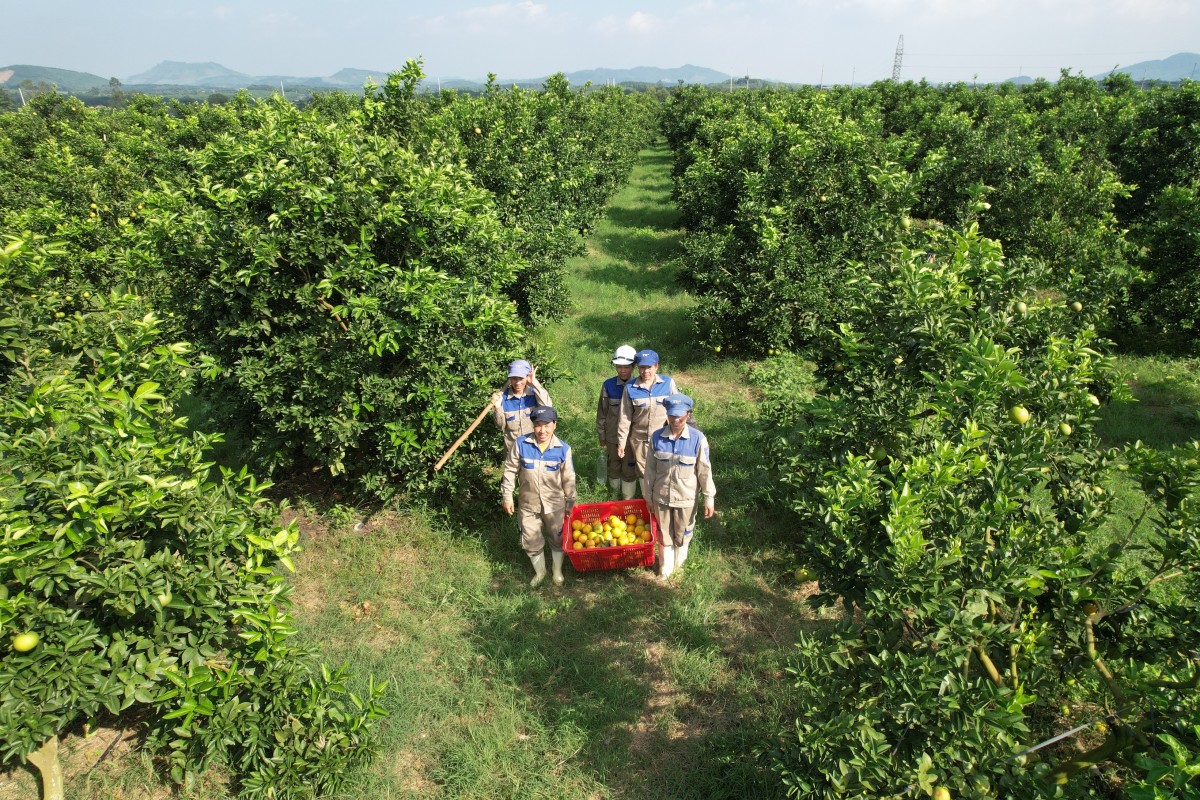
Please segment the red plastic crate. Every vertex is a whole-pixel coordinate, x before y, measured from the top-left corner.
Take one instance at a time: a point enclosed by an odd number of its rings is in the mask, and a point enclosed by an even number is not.
[[[652,566],[655,560],[655,548],[659,538],[657,522],[644,499],[637,499],[575,505],[570,516],[564,523],[562,545],[573,568],[578,571],[608,570]],[[632,513],[650,522],[651,541],[621,546],[601,547],[577,550],[573,549],[572,523],[577,520],[589,524],[612,515],[623,517]]]

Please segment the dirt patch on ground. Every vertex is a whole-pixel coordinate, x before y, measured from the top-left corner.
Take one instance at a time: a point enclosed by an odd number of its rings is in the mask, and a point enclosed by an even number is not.
[[[428,776],[435,763],[432,759],[413,749],[401,749],[385,765],[395,779],[398,788],[414,796],[434,796],[437,792],[438,784]]]
[[[160,779],[144,769],[146,762],[137,755],[142,744],[134,722],[125,729],[109,724],[69,731],[60,736],[59,757],[63,770],[66,795],[83,800],[164,800],[177,796],[169,786],[153,787]],[[0,800],[25,800],[40,796],[41,788],[38,773],[31,765],[0,772]],[[138,779],[129,781],[130,773],[136,773]]]
[[[301,542],[323,538],[330,534],[330,529],[319,516],[308,514],[301,514],[291,507],[281,511],[280,524],[285,526],[295,521],[301,536]]]
[[[665,734],[660,729],[659,718],[670,709],[676,701],[676,692],[664,676],[665,672],[663,665],[665,654],[665,647],[660,643],[650,643],[645,650],[645,657],[648,668],[647,674],[655,676],[650,682],[648,700],[641,716],[631,729],[630,750],[632,763],[652,763],[655,757],[659,755],[662,742],[676,737],[680,732],[669,729]]]

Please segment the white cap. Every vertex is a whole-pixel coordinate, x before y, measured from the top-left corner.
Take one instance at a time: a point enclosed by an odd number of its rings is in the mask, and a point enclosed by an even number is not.
[[[613,365],[632,365],[635,359],[636,351],[631,345],[622,345],[615,350],[612,360]]]

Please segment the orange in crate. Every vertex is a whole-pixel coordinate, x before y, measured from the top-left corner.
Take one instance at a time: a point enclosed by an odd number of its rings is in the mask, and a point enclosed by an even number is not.
[[[636,499],[584,504],[577,504],[563,526],[562,539],[563,550],[576,571],[610,570],[654,565],[655,547],[658,540],[658,526],[644,499]],[[635,533],[637,519],[645,521],[644,533]],[[635,540],[628,544],[619,544],[622,535]],[[630,515],[635,516],[635,526],[630,526],[627,520]],[[647,531],[650,538],[643,541]]]

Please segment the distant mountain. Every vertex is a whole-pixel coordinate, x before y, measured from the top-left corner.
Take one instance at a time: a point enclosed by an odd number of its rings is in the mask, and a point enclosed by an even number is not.
[[[129,76],[124,82],[133,85],[170,85],[236,89],[259,82],[250,76],[234,71],[214,62],[194,63],[186,62],[164,61],[145,72]]]
[[[89,73],[47,67],[28,65],[11,65],[0,69],[0,87],[15,90],[27,79],[33,84],[45,83],[56,87],[63,92],[84,92],[90,89],[108,87],[110,79]]]
[[[1200,79],[1200,54],[1190,53],[1178,53],[1165,59],[1141,62],[1127,66],[1116,66],[1112,72],[1127,74],[1136,81],[1149,80],[1153,81],[1176,82],[1186,79]],[[1106,72],[1092,77],[1099,80],[1110,74]]]
[[[125,83],[133,86],[166,85],[227,89],[235,89],[255,85],[297,85],[358,90],[369,78],[381,83],[387,79],[388,71],[345,68],[331,76],[317,77],[298,77],[277,75],[253,76],[231,70],[213,62],[195,63],[164,61],[148,71],[127,77]],[[565,77],[573,86],[581,86],[590,81],[594,85],[629,82],[675,84],[679,82],[704,84],[726,82],[730,75],[703,67],[686,65],[676,68],[638,67],[630,69],[610,69],[602,68],[566,73]],[[486,84],[483,80],[476,81],[458,78],[434,78],[425,80],[426,89],[437,83],[441,88],[478,89]],[[496,79],[500,85],[539,86],[548,76],[523,79]]]
[[[163,61],[150,69],[121,79],[126,88],[165,86],[218,90],[235,90],[252,86],[311,87],[359,91],[369,79],[381,84],[386,81],[389,71],[345,68],[329,76],[303,77],[280,75],[250,75],[232,70],[214,62],[189,62]],[[680,82],[687,84],[723,84],[731,78],[728,74],[700,66],[686,64],[675,69],[642,66],[629,69],[601,68],[564,73],[572,86],[632,83],[674,85]],[[0,87],[13,88],[25,80],[53,84],[65,92],[80,93],[95,88],[107,88],[110,80],[93,74],[38,66],[16,65],[0,69]],[[451,89],[476,92],[485,86],[485,79],[441,78],[426,78],[423,90]],[[502,86],[540,87],[549,76],[522,79],[498,78],[497,83]]]
[[[707,84],[727,82],[731,75],[707,68],[686,64],[677,68],[637,67],[630,69],[620,69],[602,68],[566,73],[565,76],[572,85],[581,85],[590,81],[594,86],[609,82],[618,83],[661,83],[673,85],[681,81],[686,84]]]
[[[265,85],[274,86],[280,84],[360,90],[367,79],[373,77],[378,83],[386,80],[387,72],[382,70],[372,71],[346,68],[328,77],[298,77],[279,75],[252,76],[232,70],[213,62],[196,63],[164,61],[147,71],[127,78],[125,82],[131,85],[167,85],[222,89],[239,89],[254,85]]]
[[[1200,79],[1200,55],[1193,53],[1178,53],[1165,59],[1141,62],[1127,66],[1116,66],[1110,71],[1091,76],[1093,80],[1100,81],[1113,73],[1129,75],[1134,81],[1155,81],[1173,83],[1186,79]],[[1033,79],[1026,76],[1010,78],[1002,82],[1020,85],[1032,83]]]
[[[373,71],[349,68],[345,68],[322,80],[331,85],[346,87],[360,88],[370,79],[381,84],[386,81],[388,73],[384,71]]]

